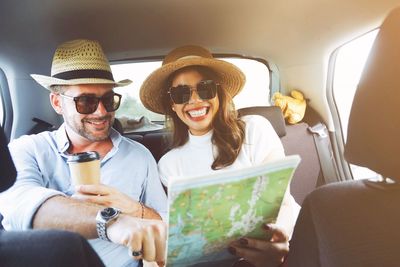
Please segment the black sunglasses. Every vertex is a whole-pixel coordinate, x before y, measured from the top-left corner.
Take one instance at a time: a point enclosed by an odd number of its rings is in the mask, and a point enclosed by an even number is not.
[[[75,103],[75,106],[78,113],[83,114],[89,114],[93,113],[97,110],[100,100],[107,112],[114,112],[119,108],[121,100],[122,95],[115,93],[110,94],[106,94],[100,97],[89,95],[84,95],[75,97],[69,96],[63,94],[59,94],[59,95],[68,99],[72,99]]]
[[[192,87],[188,85],[179,85],[175,87],[170,87],[168,93],[170,96],[173,103],[178,104],[183,104],[188,103],[190,99],[192,94],[192,91],[196,90],[199,97],[203,100],[208,100],[214,98],[216,95],[219,84],[212,80],[203,80],[198,83],[195,88]]]

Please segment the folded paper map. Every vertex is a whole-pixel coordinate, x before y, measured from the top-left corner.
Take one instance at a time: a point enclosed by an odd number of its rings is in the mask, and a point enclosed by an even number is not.
[[[170,179],[169,190],[169,220],[168,249],[167,266],[188,266],[198,263],[222,260],[228,257],[232,257],[226,250],[229,243],[243,236],[265,239],[265,233],[262,229],[262,224],[275,221],[277,216],[286,190],[292,176],[300,160],[299,156],[293,155],[278,161],[239,170],[216,172],[210,175],[189,178],[185,177],[178,177]]]

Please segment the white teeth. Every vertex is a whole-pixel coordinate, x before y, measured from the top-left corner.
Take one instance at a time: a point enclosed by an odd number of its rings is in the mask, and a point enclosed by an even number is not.
[[[189,113],[191,117],[197,117],[204,116],[206,114],[207,110],[207,109],[205,106],[204,108],[195,110],[188,111],[188,113]]]
[[[96,125],[100,125],[104,123],[104,121],[95,121],[97,122],[94,121],[89,122]]]

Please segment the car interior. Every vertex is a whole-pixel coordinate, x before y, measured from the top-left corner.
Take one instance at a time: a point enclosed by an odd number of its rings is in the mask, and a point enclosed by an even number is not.
[[[364,1],[360,0],[342,1],[301,0],[294,2],[263,0],[250,1],[238,0],[227,1],[159,0],[144,1],[126,0],[105,1],[87,0],[76,1],[48,0],[21,1],[3,0],[0,4],[0,113],[1,138],[0,155],[0,191],[5,191],[14,181],[15,171],[5,145],[10,141],[23,135],[58,129],[63,120],[51,107],[48,93],[31,78],[30,74],[49,74],[53,53],[59,42],[80,38],[99,40],[112,65],[161,61],[168,52],[181,45],[194,44],[205,46],[218,58],[237,58],[254,60],[268,66],[268,86],[261,85],[267,105],[260,105],[255,97],[237,108],[238,116],[259,115],[268,119],[282,142],[286,155],[300,155],[301,162],[291,181],[290,190],[296,201],[302,207],[290,245],[290,252],[284,266],[398,266],[400,261],[396,246],[400,236],[396,230],[400,222],[399,209],[399,146],[396,140],[400,134],[400,120],[396,111],[399,82],[400,38],[398,31],[400,20],[400,0]],[[341,47],[374,30],[378,30],[360,79],[356,82],[354,100],[350,96],[348,126],[342,124],[345,119],[338,110],[339,100],[335,98],[334,87],[340,85],[335,79],[337,61]],[[124,136],[142,144],[151,152],[157,162],[170,149],[168,141],[172,134],[164,128],[166,122],[144,117],[140,118],[161,127],[154,130],[128,131],[123,117],[116,116],[113,127]],[[299,90],[304,94],[307,105],[304,118],[296,124],[289,123],[279,107],[274,105],[272,97],[277,91],[288,96],[292,90]],[[373,182],[369,173],[356,178],[355,166],[365,167],[377,174]],[[134,83],[141,84],[135,78],[136,73],[130,73]]]

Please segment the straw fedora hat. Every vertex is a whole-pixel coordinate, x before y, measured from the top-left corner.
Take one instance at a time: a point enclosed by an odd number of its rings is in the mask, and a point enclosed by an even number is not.
[[[110,65],[100,45],[97,41],[81,39],[65,42],[58,46],[54,54],[51,69],[51,76],[40,75],[36,74],[31,74],[31,77],[44,87],[49,90],[52,85],[66,85],[89,84],[111,84],[117,87],[129,85],[132,81],[127,79],[119,82],[115,82],[111,71]]]
[[[165,114],[166,112],[163,107],[162,100],[164,95],[163,90],[167,90],[166,83],[169,76],[176,71],[187,66],[204,66],[209,68],[217,74],[219,78],[218,82],[221,84],[222,88],[228,92],[233,97],[240,92],[245,83],[245,76],[241,70],[231,63],[213,58],[212,54],[206,49],[202,47],[193,45],[186,45],[172,50],[165,58],[162,63],[162,66],[151,73],[142,84],[140,91],[140,98],[144,106],[148,109],[156,113]]]

